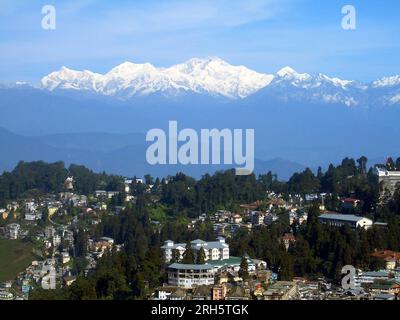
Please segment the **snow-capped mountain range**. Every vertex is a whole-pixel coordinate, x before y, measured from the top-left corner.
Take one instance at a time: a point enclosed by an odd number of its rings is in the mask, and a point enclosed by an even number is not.
[[[243,66],[233,66],[218,58],[199,59],[195,58],[183,63],[167,68],[157,68],[148,63],[142,64],[136,64],[129,62],[122,63],[105,74],[94,73],[90,71],[74,71],[65,67],[44,77],[41,81],[41,87],[52,91],[56,89],[66,89],[83,90],[111,96],[116,96],[126,99],[138,95],[146,95],[161,92],[167,95],[183,92],[203,93],[222,96],[233,99],[245,97],[268,85],[273,79],[272,75],[258,73]]]
[[[352,80],[345,80],[320,74],[299,73],[288,66],[273,74],[258,73],[244,66],[233,66],[217,57],[211,57],[203,59],[194,58],[182,63],[166,68],[158,68],[149,63],[139,64],[128,62],[123,63],[115,67],[105,74],[96,73],[88,70],[76,71],[63,67],[59,70],[51,73],[41,79],[39,87],[43,89],[52,91],[65,90],[110,96],[125,100],[140,96],[145,96],[153,94],[161,94],[167,97],[188,93],[203,94],[222,97],[229,99],[242,99],[258,93],[262,93],[270,98],[278,99],[283,101],[296,100],[327,103],[338,103],[353,107],[367,104],[393,105],[400,104],[400,76],[386,77],[367,84]]]

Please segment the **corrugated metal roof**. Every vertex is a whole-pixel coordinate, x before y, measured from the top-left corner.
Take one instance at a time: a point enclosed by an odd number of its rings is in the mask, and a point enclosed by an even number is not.
[[[360,216],[350,215],[349,215],[334,213],[326,213],[328,214],[323,214],[319,216],[320,219],[335,220],[347,221],[352,222],[357,222],[361,220],[362,219],[368,219]]]
[[[184,269],[189,270],[187,269],[200,270],[209,270],[213,268],[211,265],[205,264],[186,264],[174,263],[168,266],[170,267],[167,268],[178,269]]]

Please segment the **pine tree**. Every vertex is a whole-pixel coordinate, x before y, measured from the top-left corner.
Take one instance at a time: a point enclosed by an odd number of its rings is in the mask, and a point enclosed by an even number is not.
[[[364,174],[368,173],[367,172],[367,165],[368,159],[364,156],[361,157],[357,160],[359,173]]]
[[[204,264],[205,262],[205,256],[206,258],[205,252],[203,246],[199,251],[197,255],[196,262],[196,264]]]
[[[87,245],[88,237],[85,231],[81,228],[80,228],[77,233],[75,237],[75,255],[78,257],[83,257],[86,255],[87,249]]]
[[[400,157],[398,158],[397,159],[395,164],[396,166],[396,170],[399,171],[400,171]]]
[[[177,249],[173,249],[172,252],[172,256],[171,263],[179,263],[181,259],[179,250]]]
[[[183,255],[182,263],[185,264],[194,264],[194,262],[195,262],[193,249],[191,248],[191,244],[189,240],[186,245],[185,251]]]
[[[239,275],[243,280],[247,280],[249,278],[248,265],[247,258],[243,256],[240,264]]]
[[[392,157],[388,157],[386,164],[386,167],[388,171],[394,171],[395,169],[395,165],[393,160]]]

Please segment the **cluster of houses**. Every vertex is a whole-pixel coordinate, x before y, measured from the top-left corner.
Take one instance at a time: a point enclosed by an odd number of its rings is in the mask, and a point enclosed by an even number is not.
[[[304,278],[294,278],[290,281],[278,281],[278,275],[269,270],[265,262],[245,256],[248,265],[249,279],[242,279],[239,274],[241,258],[229,256],[229,247],[225,246],[224,238],[219,238],[217,242],[213,241],[209,242],[197,240],[191,242],[192,251],[197,251],[204,247],[208,252],[207,259],[204,264],[193,264],[171,263],[172,250],[177,250],[183,255],[185,250],[185,244],[166,241],[162,247],[165,262],[167,266],[168,281],[154,291],[149,298],[155,300],[247,300],[251,299],[264,300],[396,300],[400,293],[400,253],[387,250],[372,252],[372,257],[382,260],[386,265],[385,269],[378,271],[367,271],[357,270],[355,278],[355,288],[346,289],[338,285],[334,285],[323,278],[316,280],[308,280]],[[288,243],[295,240],[292,235],[286,234],[281,238]]]
[[[109,199],[119,193],[115,191],[97,191],[92,195],[80,195],[75,193],[73,189],[73,177],[68,177],[64,185],[64,191],[57,194],[48,194],[35,199],[29,198],[22,200],[10,202],[5,209],[0,209],[0,217],[6,222],[8,218],[13,222],[0,226],[0,238],[5,238],[11,240],[23,239],[29,236],[30,241],[35,243],[33,253],[36,257],[24,271],[19,273],[15,279],[10,279],[12,284],[11,288],[1,288],[0,293],[0,299],[16,299],[20,298],[27,299],[30,291],[37,286],[47,290],[53,290],[61,286],[69,286],[76,280],[76,274],[72,264],[75,257],[75,243],[78,226],[82,225],[81,221],[92,224],[100,223],[102,214],[117,214],[122,208],[113,207],[108,209],[107,205]],[[84,271],[86,275],[96,267],[98,259],[108,250],[120,250],[122,246],[115,244],[112,238],[103,237],[99,239],[87,239],[86,261],[88,262]],[[69,215],[68,210],[73,207],[77,215]],[[42,216],[46,212],[46,219]]]

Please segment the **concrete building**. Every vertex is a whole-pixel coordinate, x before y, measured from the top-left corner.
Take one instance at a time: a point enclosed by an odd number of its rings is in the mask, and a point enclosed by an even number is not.
[[[190,264],[184,264],[174,263],[169,266],[167,270],[168,278],[168,284],[185,288],[191,288],[195,286],[206,285],[214,285],[214,276],[213,267],[209,265],[205,264],[200,265]]]
[[[242,257],[238,257],[230,256],[229,259],[213,261],[208,261],[207,264],[212,266],[214,271],[215,272],[226,271],[230,271],[237,272],[240,270],[240,266],[242,259]],[[246,258],[248,266],[248,270],[250,274],[251,274],[255,273],[257,269],[258,270],[263,269],[263,270],[267,269],[267,264],[264,260],[253,259],[246,255]]]
[[[375,167],[375,174],[377,175],[379,184],[380,184],[382,193],[386,191],[387,190],[391,193],[393,194],[395,190],[397,185],[400,184],[400,171],[389,171],[385,168],[383,168]]]
[[[392,279],[388,280],[384,280],[376,281],[370,285],[370,290],[373,295],[376,294],[390,294],[396,296],[400,295],[400,282],[395,279]]]
[[[61,259],[63,264],[65,264],[69,262],[70,262],[70,256],[68,252],[65,251],[61,253]]]
[[[196,256],[202,247],[205,253],[205,261],[209,261],[224,260],[229,259],[229,245],[225,243],[225,239],[222,237],[217,237],[218,241],[214,241],[208,242],[198,239],[191,242],[191,247]],[[166,263],[170,262],[172,258],[174,250],[178,250],[180,254],[180,258],[183,258],[183,255],[186,249],[186,243],[175,243],[171,240],[167,240],[161,248],[163,252],[164,259]]]
[[[56,229],[52,226],[46,226],[44,231],[46,238],[50,238],[55,236],[56,232]]]
[[[265,291],[263,295],[265,300],[295,300],[299,298],[299,294],[298,285],[296,282],[282,281],[278,281],[272,285]]]
[[[53,240],[52,243],[54,247],[58,247],[61,243],[62,239],[61,238],[58,234],[55,234],[52,239]]]
[[[301,211],[297,211],[293,210],[294,211],[288,211],[290,225],[292,225],[296,222],[301,225],[302,224],[307,221],[308,214],[305,212]]]
[[[226,296],[227,292],[227,288],[226,284],[219,284],[221,285],[216,285],[212,287],[212,300],[224,300]]]
[[[19,224],[15,223],[14,223],[7,225],[7,229],[9,233],[9,238],[13,240],[14,240],[18,239],[20,232],[21,228]]]
[[[358,273],[355,279],[356,283],[356,285],[362,285],[369,284],[373,283],[377,281],[381,281],[388,280],[390,276],[389,272],[385,270],[381,270],[383,271],[367,271]]]
[[[37,205],[36,206],[35,202],[31,201],[27,201],[25,204],[25,210],[27,213],[31,213],[36,211]]]
[[[326,213],[319,216],[319,220],[321,223],[328,224],[332,226],[340,227],[344,225],[347,225],[354,229],[358,228],[359,227],[366,229],[370,228],[373,224],[373,221],[367,218],[353,215],[347,215],[335,213]]]
[[[14,295],[10,292],[6,290],[0,290],[0,300],[14,300]]]
[[[73,177],[67,177],[64,183],[64,186],[66,190],[71,191],[74,189],[73,186],[74,181]]]
[[[42,213],[34,212],[26,212],[25,215],[25,220],[28,221],[36,221],[41,219],[42,217]]]

